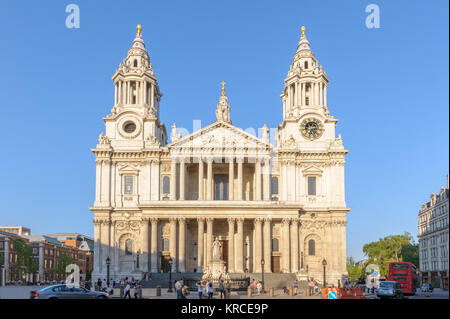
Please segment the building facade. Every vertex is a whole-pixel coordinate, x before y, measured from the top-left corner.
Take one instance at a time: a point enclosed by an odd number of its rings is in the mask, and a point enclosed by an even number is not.
[[[418,218],[419,257],[420,263],[419,269],[422,283],[435,283],[440,285],[443,289],[448,289],[449,264],[449,258],[448,254],[449,248],[449,175],[447,175],[447,184],[446,188],[441,188],[439,194],[430,194],[430,201],[422,205],[422,209],[419,211]]]
[[[320,281],[323,276],[322,260],[327,260],[327,282],[336,284],[346,273],[346,213],[350,210],[345,203],[344,173],[345,157],[348,151],[343,146],[342,138],[335,135],[336,119],[330,115],[327,100],[327,86],[329,79],[311,49],[303,28],[301,38],[285,81],[280,108],[282,122],[276,129],[276,142],[270,143],[268,126],[261,127],[262,134],[258,137],[232,125],[230,108],[223,81],[214,123],[182,137],[174,123],[171,129],[171,140],[169,144],[165,125],[160,120],[160,103],[162,95],[138,25],[138,32],[126,57],[113,76],[115,90],[114,105],[109,115],[103,118],[106,127],[93,151],[96,163],[95,204],[90,208],[94,214],[94,279],[106,276],[107,269],[106,260],[111,260],[110,275],[115,278],[130,277],[140,278],[147,272],[168,272],[171,259],[172,271],[187,273],[205,271],[212,256],[212,243],[217,239],[221,244],[221,256],[230,274],[266,272],[303,273]]]
[[[77,247],[73,247],[64,243],[49,235],[21,235],[4,231],[0,231],[0,260],[5,271],[6,278],[5,282],[16,282],[20,280],[31,282],[49,282],[55,280],[65,280],[68,274],[55,272],[58,259],[62,254],[66,254],[72,261],[72,263],[78,266],[80,274],[80,279],[84,280],[88,274],[90,274],[93,268],[93,252],[89,249],[84,249],[82,243]],[[18,267],[18,259],[20,257],[14,246],[15,239],[22,239],[32,250],[32,256],[36,261],[36,272],[29,274],[22,273]]]

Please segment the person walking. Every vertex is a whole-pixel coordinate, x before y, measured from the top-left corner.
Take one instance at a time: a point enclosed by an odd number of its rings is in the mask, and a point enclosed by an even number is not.
[[[180,281],[176,280],[174,285],[176,290],[177,299],[183,299],[182,296],[182,283],[181,285]]]
[[[125,281],[122,279],[120,282],[120,297],[121,299],[124,298],[125,290]]]
[[[131,286],[129,282],[127,282],[125,287],[124,289],[125,293],[123,299],[126,299],[127,295],[129,300],[130,298],[131,300],[130,289],[131,291]]]
[[[98,278],[96,287],[96,291],[100,291],[102,285],[102,281],[101,278]]]
[[[182,291],[182,299],[187,299],[187,298],[190,294],[189,287],[185,284],[184,286],[183,284]]]
[[[224,282],[222,279],[221,282],[219,284],[219,298],[222,299],[226,299],[224,298],[225,292]]]
[[[296,279],[293,284],[294,292],[293,291],[294,295],[296,295],[298,294],[298,290],[299,284],[297,279]]]
[[[227,281],[226,288],[226,298],[228,299],[230,298],[231,290],[231,285],[230,281]]]
[[[308,284],[309,289],[310,293],[310,295],[313,295],[314,291],[314,283],[312,279],[311,279]]]
[[[196,287],[197,285],[197,290],[199,299],[202,299],[203,295],[203,286],[202,288],[201,282],[197,282]]]
[[[213,286],[211,282],[209,280],[207,283],[208,299],[213,299]]]
[[[256,285],[257,293],[259,295],[261,295],[262,287],[261,281],[258,281]]]

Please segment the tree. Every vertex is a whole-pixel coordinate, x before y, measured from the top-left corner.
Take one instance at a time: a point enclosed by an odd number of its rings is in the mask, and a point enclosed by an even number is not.
[[[377,264],[380,270],[380,274],[385,277],[388,277],[389,263],[394,262],[400,262],[404,261],[405,256],[409,258],[411,249],[410,246],[414,245],[412,236],[406,232],[402,235],[393,235],[378,239],[378,241],[369,243],[363,246],[363,251],[368,258],[368,264]]]
[[[363,269],[361,267],[357,266],[353,258],[352,257],[348,257],[350,258],[347,258],[347,270],[349,278],[351,282],[355,282],[359,280],[363,273]]]
[[[64,253],[61,253],[56,262],[54,270],[55,273],[62,275],[66,274],[66,267],[70,264],[72,264],[73,260],[67,253],[63,252]]]
[[[405,245],[402,246],[402,250],[401,252],[403,259],[403,261],[407,262],[411,262],[413,264],[418,267],[419,265],[419,245],[417,244],[413,241],[412,243]]]
[[[32,274],[38,270],[38,261],[33,255],[32,249],[24,239],[20,238],[14,238],[13,243],[14,249],[17,255],[17,260],[15,264],[15,267],[19,273],[19,275],[21,278],[23,274]]]

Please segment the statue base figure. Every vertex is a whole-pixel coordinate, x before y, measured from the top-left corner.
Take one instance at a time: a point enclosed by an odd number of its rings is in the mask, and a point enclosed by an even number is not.
[[[219,282],[223,280],[225,282],[230,280],[230,277],[226,269],[224,261],[219,259],[214,259],[209,262],[209,266],[205,267],[204,271],[203,272],[202,280],[208,280],[214,284],[218,284]]]

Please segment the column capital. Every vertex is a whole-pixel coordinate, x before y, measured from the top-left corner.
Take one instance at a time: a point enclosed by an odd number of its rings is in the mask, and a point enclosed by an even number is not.
[[[153,224],[153,223],[157,223],[158,222],[158,218],[154,217],[149,217],[150,222]]]
[[[171,224],[173,223],[176,223],[177,222],[177,218],[175,217],[171,217],[170,216],[169,221]]]
[[[227,220],[229,224],[233,224],[233,226],[236,221],[236,218],[234,217],[228,217]]]
[[[270,217],[264,217],[263,220],[264,218],[264,222],[272,222],[272,218]]]
[[[283,225],[289,225],[290,223],[290,218],[283,218],[282,221],[281,221]]]
[[[261,224],[263,220],[263,218],[262,217],[258,217],[253,220],[253,221],[255,225],[257,224]]]
[[[186,218],[184,217],[180,217],[179,216],[178,221],[180,224],[185,223],[186,223]]]
[[[205,219],[207,223],[212,223],[214,220],[214,218],[210,217],[206,217]]]
[[[204,223],[206,218],[204,217],[197,217],[196,220],[197,218],[197,222],[201,222]]]
[[[238,217],[235,219],[238,224],[241,223],[243,223],[245,219],[246,218],[240,217]]]

